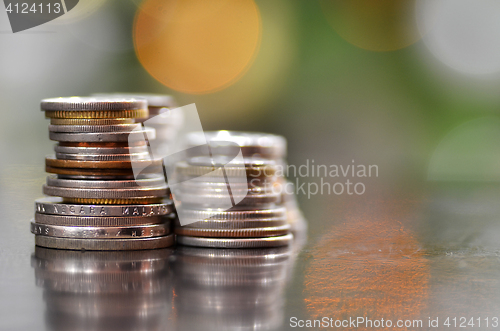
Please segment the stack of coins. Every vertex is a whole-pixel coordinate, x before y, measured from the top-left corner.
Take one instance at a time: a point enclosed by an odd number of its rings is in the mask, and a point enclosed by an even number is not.
[[[186,162],[178,163],[177,170],[183,180],[179,199],[182,204],[182,218],[197,220],[185,226],[176,225],[175,230],[178,244],[194,246],[225,248],[246,248],[283,246],[291,243],[293,236],[290,232],[291,227],[288,222],[286,208],[282,205],[279,172],[286,150],[286,142],[283,137],[267,134],[220,131],[202,134],[194,133],[188,138],[190,146],[200,146],[206,140],[214,157],[230,157],[231,152],[227,142],[235,143],[241,147],[243,164],[248,182],[238,183],[230,177],[241,169],[234,162],[229,166],[224,166],[225,176],[217,178],[206,175],[212,170],[216,170],[208,157],[192,155]],[[218,207],[223,203],[228,188],[233,196],[248,192],[247,196],[235,206],[227,210]]]
[[[173,249],[119,252],[102,252],[58,250],[40,247],[36,247],[31,259],[31,264],[34,269],[36,284],[44,290],[43,296],[46,306],[46,325],[49,330],[160,330],[164,330],[169,323],[172,295],[172,284],[169,260]]]
[[[162,176],[144,174],[142,178],[134,178],[133,166],[147,164],[151,173],[161,173],[161,160],[151,160],[143,136],[147,133],[149,138],[154,137],[154,129],[148,128],[141,129],[141,123],[135,123],[135,119],[148,117],[147,101],[142,99],[93,97],[68,97],[42,100],[41,107],[47,117],[51,119],[49,138],[58,142],[55,147],[56,155],[46,157],[46,171],[55,175],[48,176],[43,189],[44,194],[61,198],[37,200],[35,218],[31,225],[31,230],[35,235],[35,243],[40,246],[65,249],[106,250],[130,250],[168,247],[173,244],[174,239],[170,229],[170,219],[165,216],[173,211],[172,201],[164,199],[168,189]]]

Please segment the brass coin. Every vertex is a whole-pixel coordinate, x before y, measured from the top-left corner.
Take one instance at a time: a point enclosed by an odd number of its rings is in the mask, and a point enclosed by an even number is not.
[[[130,160],[126,161],[93,161],[65,159],[57,159],[53,156],[47,156],[46,159],[46,167],[57,168],[74,168],[97,169],[132,169],[133,165],[141,168],[149,166],[161,168],[162,160],[135,160],[131,162]]]
[[[139,109],[135,110],[131,110],[109,111],[45,111],[45,118],[76,119],[103,119],[126,118],[147,118],[149,115],[149,111],[146,109]]]
[[[84,204],[107,205],[119,205],[124,204],[122,205],[133,204],[157,204],[162,202],[162,196],[157,198],[144,198],[122,199],[104,199],[82,198],[63,198],[63,203]]]
[[[134,118],[116,118],[106,119],[108,118],[102,119],[84,119],[62,118],[53,118],[49,121],[51,125],[109,125],[130,124],[134,124]]]

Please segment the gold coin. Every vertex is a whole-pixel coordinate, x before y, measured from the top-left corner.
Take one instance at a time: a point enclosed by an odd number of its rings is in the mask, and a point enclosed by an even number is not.
[[[109,111],[45,111],[45,118],[76,119],[105,119],[128,118],[147,118],[149,115],[149,111],[146,109],[139,109],[135,110]]]
[[[50,124],[53,125],[113,125],[128,124],[132,124],[135,122],[133,118],[109,118],[97,119],[63,118],[51,118]]]
[[[122,199],[106,199],[84,198],[63,198],[63,203],[84,204],[108,205],[118,205],[125,204],[123,205],[134,204],[156,204],[161,202],[163,198],[159,197],[160,198],[144,198]]]
[[[46,157],[46,166],[53,168],[67,168],[104,169],[132,169],[133,165],[141,168],[149,166],[156,167],[161,171],[161,166],[162,160],[136,160],[132,162],[130,161],[89,161],[83,160],[61,159],[57,159],[52,156],[48,156],[50,157]]]

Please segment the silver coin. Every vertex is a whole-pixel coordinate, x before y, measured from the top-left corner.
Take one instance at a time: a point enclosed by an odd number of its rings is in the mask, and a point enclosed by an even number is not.
[[[190,189],[186,189],[183,182],[179,188],[179,193],[177,199],[183,203],[202,206],[207,206],[211,208],[224,207],[228,201],[229,195],[227,188],[216,194],[217,190],[205,190],[199,191]],[[249,189],[247,192],[234,190],[230,190],[233,197],[245,197],[236,205],[241,206],[266,205],[276,204],[280,202],[281,196],[279,192],[268,191],[266,192],[259,192],[259,190]]]
[[[121,217],[99,216],[76,216],[54,215],[35,213],[35,221],[40,224],[50,225],[65,226],[95,227],[101,227],[110,226],[108,227],[121,226],[145,225],[152,224],[159,224],[163,223],[168,219],[164,216],[129,216]]]
[[[66,198],[97,199],[120,199],[143,198],[152,198],[166,196],[168,191],[166,185],[155,187],[128,187],[116,189],[88,188],[60,187],[43,185],[43,193],[50,196],[54,196]]]
[[[58,153],[54,153],[57,159],[71,160],[94,161],[130,161],[147,160],[151,159],[150,153],[146,152],[145,153],[125,154],[76,154]]]
[[[174,235],[172,234],[166,236],[147,238],[117,239],[85,239],[63,238],[35,235],[35,245],[51,248],[78,250],[131,250],[154,249],[163,248],[171,246],[174,244]]]
[[[202,204],[213,207],[223,207],[219,204],[225,204],[230,193],[234,199],[239,201],[238,205],[252,205],[278,203],[281,201],[281,192],[274,189],[274,186],[267,184],[259,186],[253,182],[249,184],[248,182],[241,183],[229,181],[230,185],[225,182],[218,181],[216,182],[193,181],[189,180],[181,182],[177,185],[178,199],[185,203]]]
[[[111,132],[128,132],[140,129],[142,125],[139,123],[132,124],[128,124],[106,125],[49,125],[49,132],[66,133],[95,133],[100,132],[104,133]]]
[[[57,143],[54,147],[55,153],[76,154],[89,155],[106,154],[104,155],[120,154],[118,155],[125,154],[148,153],[149,151],[147,145],[135,147],[83,147],[65,146],[61,146]]]
[[[183,221],[190,224],[182,226],[186,228],[207,229],[238,229],[257,228],[261,228],[283,226],[288,224],[286,219],[280,218],[259,219],[239,220],[230,220],[210,219],[206,219],[199,221],[199,219],[194,219],[194,222],[190,222],[188,218],[183,218]]]
[[[94,132],[88,133],[63,133],[49,132],[49,138],[54,141],[71,142],[129,142],[144,141],[147,134],[147,138],[151,140],[155,138],[155,129],[145,127],[141,130],[126,132],[108,132],[98,133]]]
[[[170,233],[170,222],[169,221],[159,224],[125,226],[88,227],[70,226],[63,226],[46,224],[42,224],[31,222],[30,230],[33,234],[38,235],[66,238],[98,239],[131,238],[145,238],[163,236]]]
[[[143,217],[162,216],[170,214],[174,211],[174,206],[172,200],[164,199],[163,203],[159,204],[137,205],[94,205],[72,204],[63,203],[63,199],[56,197],[47,197],[45,198],[37,199],[35,202],[35,212],[42,214],[54,215],[73,216],[123,217]]]
[[[281,136],[263,133],[228,131],[209,131],[202,134],[194,133],[188,135],[187,139],[189,146],[197,146],[205,144],[208,142],[214,155],[231,155],[232,150],[230,145],[226,142],[233,142],[240,146],[243,157],[249,157],[258,156],[263,158],[278,159],[285,157],[287,144],[285,138]]]
[[[250,209],[237,206],[228,210],[222,209],[191,209],[183,208],[183,216],[191,219],[224,220],[230,221],[247,220],[272,219],[270,218],[285,219],[287,214],[285,207],[277,207],[269,209]]]
[[[147,109],[147,101],[143,99],[135,99],[131,97],[106,97],[66,97],[43,99],[41,102],[41,110],[44,111],[113,111],[128,110]]]
[[[50,118],[50,125],[107,125],[128,124],[132,124],[136,121],[132,118],[102,118],[98,119],[76,118]]]
[[[260,238],[206,238],[200,237],[178,236],[176,237],[177,243],[182,245],[215,248],[254,248],[273,247],[286,246],[291,244],[293,240],[293,234],[286,234],[288,235]]]
[[[46,179],[47,186],[61,187],[74,188],[82,188],[80,189],[89,188],[114,189],[121,188],[153,187],[166,187],[164,177],[155,177],[146,179],[130,180],[83,180],[61,179],[54,175],[49,175]]]
[[[252,228],[206,228],[184,227],[175,227],[175,233],[182,236],[226,238],[252,238],[273,237],[287,234],[290,230],[290,224],[283,224],[279,226]]]

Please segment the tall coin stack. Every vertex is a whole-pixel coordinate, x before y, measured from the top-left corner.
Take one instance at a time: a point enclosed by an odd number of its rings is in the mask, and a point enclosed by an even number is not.
[[[84,250],[132,250],[170,247],[174,242],[168,215],[174,211],[173,203],[165,198],[168,189],[162,176],[155,175],[161,172],[161,160],[151,161],[146,143],[143,138],[146,133],[150,139],[154,136],[154,129],[141,127],[141,123],[135,123],[135,118],[148,118],[147,101],[143,99],[102,97],[67,97],[41,100],[41,109],[50,120],[49,138],[58,142],[55,146],[55,155],[46,157],[46,171],[55,175],[48,176],[43,189],[44,194],[55,197],[37,200],[35,218],[31,225],[31,230],[35,235],[35,245],[53,248]],[[146,174],[139,178],[134,178],[133,166],[147,164],[151,175]]]
[[[190,146],[201,146],[206,139],[211,151],[211,155],[220,158],[228,157],[226,161],[230,161],[230,150],[228,142],[239,145],[248,181],[243,183],[236,182],[230,177],[239,170],[224,165],[225,175],[221,180],[206,174],[215,169],[208,157],[192,155],[186,162],[178,163],[177,170],[183,178],[180,199],[182,206],[182,216],[188,219],[192,217],[195,222],[182,226],[178,223],[175,228],[178,243],[182,245],[221,248],[242,248],[273,247],[289,245],[293,239],[287,219],[286,208],[281,205],[281,199],[279,171],[286,149],[286,140],[282,137],[268,134],[222,131],[214,132],[194,133],[187,139]],[[248,191],[246,197],[235,206],[227,210],[218,208],[228,190],[234,196]],[[227,162],[222,161],[215,163],[222,164]]]

